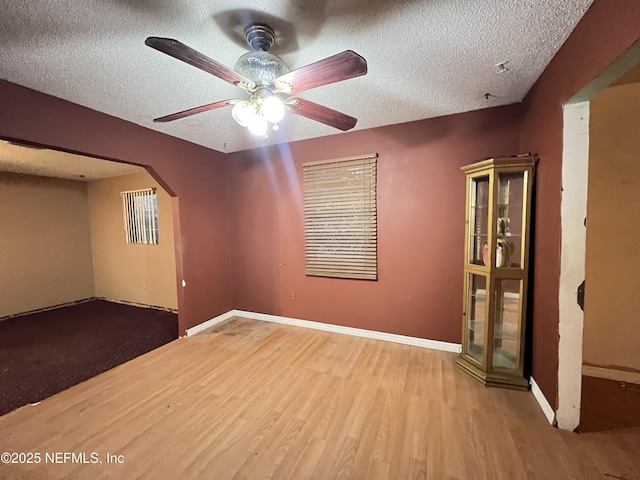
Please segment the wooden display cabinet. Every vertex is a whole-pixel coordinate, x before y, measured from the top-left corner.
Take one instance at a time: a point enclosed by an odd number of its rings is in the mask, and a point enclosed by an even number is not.
[[[466,200],[462,350],[457,362],[460,367],[488,386],[497,386],[518,389],[528,389],[529,384],[523,373],[529,260],[529,242],[532,187],[536,157],[530,156],[488,159],[462,168],[466,175]]]

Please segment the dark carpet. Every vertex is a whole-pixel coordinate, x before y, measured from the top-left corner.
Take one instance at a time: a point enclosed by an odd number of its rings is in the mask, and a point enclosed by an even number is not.
[[[582,385],[581,414],[579,431],[584,432],[598,432],[636,428],[640,427],[640,385],[629,383],[586,376],[582,376]]]
[[[100,300],[94,300],[87,302],[0,321],[0,416],[21,406],[39,401],[178,338],[178,327],[177,314],[160,310],[126,305]]]

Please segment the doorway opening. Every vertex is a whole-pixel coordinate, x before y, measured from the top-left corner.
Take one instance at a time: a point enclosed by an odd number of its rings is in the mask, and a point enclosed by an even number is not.
[[[178,337],[178,294],[174,228],[174,199],[148,171],[140,166],[84,156],[16,142],[0,140],[0,216],[3,232],[0,238],[0,249],[3,253],[3,267],[0,271],[0,364],[0,382],[4,387],[0,398],[0,415],[27,403],[33,403],[157,347]],[[156,194],[158,208],[151,213],[160,233],[157,242],[129,243],[123,216],[123,192],[150,188]]]
[[[610,192],[632,191],[633,185],[621,190],[620,185],[628,179],[634,178],[629,161],[616,159],[620,164],[614,167],[600,152],[600,143],[612,140],[614,131],[630,140],[633,135],[623,135],[624,129],[617,128],[608,132],[602,126],[612,123],[610,117],[607,121],[602,115],[613,115],[612,111],[602,109],[603,101],[613,96],[610,91],[622,88],[629,90],[640,86],[640,42],[638,42],[596,79],[587,85],[564,106],[563,156],[561,217],[562,225],[560,288],[559,299],[560,314],[559,335],[558,407],[556,418],[559,428],[575,431],[581,424],[583,393],[589,395],[589,389],[583,391],[583,374],[589,376],[589,388],[594,373],[603,376],[602,367],[607,371],[633,368],[619,364],[611,354],[620,349],[614,337],[634,338],[635,331],[624,333],[625,326],[607,311],[600,296],[596,291],[598,281],[606,280],[612,288],[627,286],[634,281],[616,265],[634,259],[623,252],[629,250],[621,245],[619,235],[629,236],[628,221],[607,231],[614,219],[640,213],[640,204],[628,203],[613,215],[597,192],[608,188]],[[584,312],[578,304],[578,287],[585,280]],[[608,342],[602,342],[604,332],[613,334]],[[625,107],[629,111],[640,109],[629,102]],[[606,235],[605,242],[596,241],[596,236]],[[607,168],[616,175],[603,175]],[[635,348],[628,356],[637,356]]]

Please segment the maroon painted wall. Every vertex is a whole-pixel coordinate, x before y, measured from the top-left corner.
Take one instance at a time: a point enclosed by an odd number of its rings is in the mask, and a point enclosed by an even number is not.
[[[176,261],[178,270],[187,283],[184,289],[177,280],[180,331],[209,319],[233,308],[232,281],[229,226],[230,210],[227,183],[227,169],[223,154],[150,130],[114,117],[4,81],[0,81],[0,137],[45,145],[60,149],[148,166],[155,171],[178,197],[179,212],[174,217],[181,227],[176,239]]]
[[[602,72],[640,37],[640,2],[636,0],[596,0],[526,97],[523,106],[523,119],[520,146],[521,151],[537,152],[540,157],[537,173],[536,229],[534,259],[535,263],[533,333],[533,376],[554,408],[557,404],[558,341],[560,252],[560,214],[563,122],[562,106],[583,87]]]
[[[465,182],[461,166],[492,156],[518,154],[519,107],[515,105],[320,138],[230,155],[234,210],[233,237],[236,248],[234,258],[235,306],[241,309],[450,342],[461,342]],[[301,164],[306,162],[378,152],[378,237],[379,281],[371,281],[306,277],[304,273],[304,239],[301,186]]]

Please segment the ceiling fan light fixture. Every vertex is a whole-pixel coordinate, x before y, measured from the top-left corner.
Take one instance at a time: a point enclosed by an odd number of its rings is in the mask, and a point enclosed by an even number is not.
[[[270,122],[275,124],[282,120],[285,114],[285,108],[283,103],[278,97],[274,96],[269,96],[263,99],[261,108],[261,112],[264,117]]]
[[[255,115],[251,120],[248,126],[248,130],[253,134],[259,136],[265,136],[267,131],[268,125],[268,121],[263,117],[259,115]]]
[[[244,127],[248,127],[253,119],[253,118],[258,116],[256,106],[253,102],[247,100],[243,100],[235,104],[232,110],[232,115],[235,121],[240,125]]]

